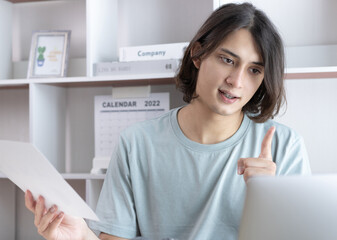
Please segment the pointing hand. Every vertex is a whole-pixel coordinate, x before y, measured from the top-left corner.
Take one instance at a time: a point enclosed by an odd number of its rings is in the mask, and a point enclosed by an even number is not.
[[[261,147],[261,152],[258,158],[240,158],[238,162],[238,168],[237,170],[239,175],[243,175],[245,181],[246,183],[248,179],[253,176],[263,176],[261,175],[268,176],[275,176],[276,172],[276,165],[272,160],[272,155],[271,151],[272,139],[275,131],[275,127],[271,127],[266,134],[262,142]]]

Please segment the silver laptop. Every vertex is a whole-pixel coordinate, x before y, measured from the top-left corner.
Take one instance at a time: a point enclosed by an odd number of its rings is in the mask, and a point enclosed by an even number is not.
[[[239,240],[328,240],[337,239],[337,175],[319,175],[315,176],[295,176],[273,177],[259,177],[250,179],[247,184],[247,193],[239,233]]]

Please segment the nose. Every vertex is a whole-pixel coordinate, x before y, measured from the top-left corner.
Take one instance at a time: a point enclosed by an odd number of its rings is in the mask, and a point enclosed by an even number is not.
[[[226,79],[226,83],[230,85],[231,87],[236,88],[241,88],[242,86],[243,81],[244,77],[244,69],[242,68],[235,68],[237,69],[233,69],[229,74]]]

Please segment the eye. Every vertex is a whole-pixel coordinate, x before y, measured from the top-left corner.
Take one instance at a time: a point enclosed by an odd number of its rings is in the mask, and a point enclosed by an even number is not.
[[[232,59],[225,57],[222,56],[220,57],[221,59],[224,63],[234,65],[234,61]]]
[[[261,70],[260,70],[256,68],[252,68],[250,71],[254,74],[256,75],[261,74]]]

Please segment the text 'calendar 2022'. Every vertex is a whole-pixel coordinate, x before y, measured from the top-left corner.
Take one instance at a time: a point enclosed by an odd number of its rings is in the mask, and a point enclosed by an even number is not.
[[[132,98],[114,98],[110,95],[99,96],[95,96],[95,157],[93,161],[93,166],[92,173],[101,173],[101,171],[107,168],[112,153],[118,141],[120,132],[132,124],[157,117],[169,111],[169,93],[151,93],[148,97]]]

